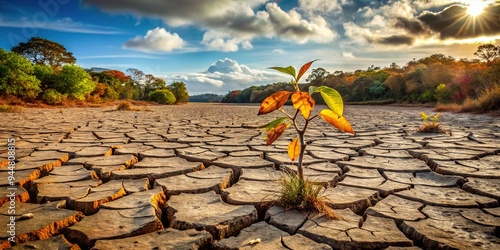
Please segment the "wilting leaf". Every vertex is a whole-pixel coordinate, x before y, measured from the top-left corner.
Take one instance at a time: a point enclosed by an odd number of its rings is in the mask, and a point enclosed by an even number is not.
[[[290,124],[282,123],[280,124],[279,124],[275,127],[269,130],[267,136],[266,141],[266,145],[270,145],[280,137],[284,132],[289,125]]]
[[[346,118],[342,116],[338,116],[332,111],[328,109],[323,109],[320,113],[321,118],[332,125],[339,130],[343,132],[347,132],[353,134],[355,134],[352,128],[352,127]]]
[[[306,92],[303,92],[297,91],[292,94],[292,98],[293,107],[296,109],[300,110],[301,113],[305,119],[309,119],[310,114],[311,112],[314,108],[315,102],[313,98]]]
[[[300,69],[296,79],[296,82],[299,82],[299,80],[308,69],[309,69],[313,62],[317,61],[318,59],[311,61],[303,65]]]
[[[296,75],[295,75],[296,73],[295,68],[291,66],[289,66],[285,68],[283,67],[270,67],[270,69],[273,69],[286,74],[291,75],[295,80]]]
[[[288,146],[288,154],[291,160],[294,161],[299,156],[301,147],[299,141],[299,137],[296,137]]]
[[[339,92],[332,88],[324,86],[321,86],[314,89],[314,92],[320,92],[321,95],[328,107],[339,117],[343,116],[343,101],[341,96]]]
[[[261,105],[259,111],[258,115],[261,115],[269,113],[274,111],[282,107],[286,102],[291,92],[285,91],[280,91],[278,92],[273,94],[265,99],[264,100]]]
[[[268,131],[273,128],[274,128],[279,124],[283,123],[288,119],[290,119],[287,117],[281,117],[265,125],[261,126],[261,128],[266,129],[264,130]]]

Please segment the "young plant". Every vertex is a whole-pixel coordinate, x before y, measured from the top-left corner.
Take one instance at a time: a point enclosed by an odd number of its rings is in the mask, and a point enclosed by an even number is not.
[[[295,91],[291,92],[287,91],[280,91],[269,96],[261,104],[258,115],[264,115],[277,110],[285,115],[263,126],[267,133],[266,144],[270,145],[280,137],[288,127],[292,126],[297,133],[297,137],[288,145],[288,155],[293,162],[298,158],[297,171],[297,177],[291,177],[288,182],[284,182],[284,192],[288,184],[291,187],[297,187],[295,194],[298,198],[300,208],[300,203],[305,202],[309,204],[314,204],[314,202],[307,201],[308,198],[303,195],[311,192],[307,192],[310,182],[304,180],[303,167],[303,159],[306,146],[305,139],[305,133],[310,121],[318,117],[318,116],[342,132],[347,132],[355,134],[349,122],[343,115],[343,101],[341,95],[334,89],[324,86],[317,87],[313,86],[309,87],[309,92],[301,92],[298,85],[300,79],[310,67],[315,60],[307,63],[302,66],[297,75],[295,68],[291,66],[285,68],[281,67],[272,67],[270,68],[289,75],[293,77],[290,83],[294,87]],[[315,100],[310,96],[314,93],[319,93],[329,108],[321,110],[318,114],[311,115],[315,105]],[[283,107],[290,97],[296,114],[291,115],[286,112]],[[303,123],[299,124],[297,119],[303,119]],[[313,192],[315,198],[320,192]],[[315,206],[318,210],[322,210],[319,206]]]
[[[418,132],[423,133],[445,133],[445,131],[441,128],[439,123],[438,122],[438,118],[442,115],[439,113],[435,114],[431,119],[431,122],[429,122],[429,120],[430,116],[424,112],[421,112],[421,116],[422,120],[424,123],[424,125],[419,128]]]

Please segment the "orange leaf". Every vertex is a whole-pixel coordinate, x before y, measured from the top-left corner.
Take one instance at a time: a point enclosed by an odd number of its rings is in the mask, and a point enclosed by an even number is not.
[[[339,117],[332,111],[328,109],[323,109],[320,113],[321,118],[332,125],[339,130],[343,132],[347,132],[353,134],[355,134],[348,120],[343,116]]]
[[[300,110],[301,114],[303,115],[305,119],[309,119],[309,117],[311,112],[314,108],[315,102],[313,98],[306,92],[301,92],[297,91],[292,94],[292,98],[293,107],[296,109]]]
[[[285,91],[280,91],[267,97],[262,103],[260,107],[258,115],[261,115],[266,114],[272,112],[282,107],[286,102],[291,92]]]
[[[288,149],[288,154],[291,160],[294,161],[299,156],[300,152],[301,146],[299,142],[299,137],[297,137],[289,144]]]
[[[281,123],[283,124],[279,124],[275,127],[269,130],[267,135],[266,144],[266,145],[270,145],[275,141],[283,134],[285,130],[289,125],[285,123]]]
[[[301,67],[297,76],[296,81],[298,83],[300,79],[310,67],[311,66],[313,62],[317,61],[318,59],[311,61],[305,64]]]

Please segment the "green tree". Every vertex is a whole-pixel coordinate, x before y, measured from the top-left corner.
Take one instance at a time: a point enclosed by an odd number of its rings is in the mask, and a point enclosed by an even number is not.
[[[315,84],[322,84],[323,82],[323,78],[330,74],[330,73],[323,68],[317,68],[312,70],[311,74],[307,77],[306,81]]]
[[[155,90],[149,93],[148,96],[147,100],[150,101],[156,102],[162,104],[166,104],[171,105],[169,104],[174,104],[176,101],[174,94],[167,89],[158,89],[160,90]]]
[[[152,91],[164,89],[166,88],[166,84],[164,80],[160,78],[158,78],[150,74],[146,74],[144,78],[143,84],[138,86],[141,86],[142,94],[143,95],[141,99],[146,99]]]
[[[22,97],[32,98],[36,98],[41,91],[40,84],[40,80],[38,80],[34,74],[34,68],[29,60],[12,52],[8,52],[0,48],[0,93],[5,94],[10,94]]]
[[[51,67],[47,65],[39,64],[35,64],[34,67],[34,71],[35,75],[40,81],[42,90],[46,90],[52,88],[57,81],[57,76],[58,78],[57,72]]]
[[[80,67],[76,65],[64,65],[60,71],[57,84],[55,85],[55,89],[59,92],[63,94],[67,94],[69,96],[79,100],[84,100],[88,94],[92,92],[96,88],[97,83],[92,80],[90,76],[85,70]]]
[[[12,48],[12,51],[25,57],[35,64],[45,64],[57,68],[65,64],[72,64],[76,62],[76,60],[72,53],[67,51],[62,45],[52,41],[45,39],[37,37],[33,37],[25,43],[20,43]]]
[[[174,95],[176,99],[176,103],[184,103],[189,101],[189,96],[185,83],[181,82],[174,82],[167,87]]]

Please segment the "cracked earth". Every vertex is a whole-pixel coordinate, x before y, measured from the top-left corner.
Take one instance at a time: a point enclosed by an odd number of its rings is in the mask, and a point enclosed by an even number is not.
[[[280,189],[278,182],[284,172],[297,169],[286,153],[288,143],[296,136],[291,129],[271,146],[265,146],[264,133],[258,128],[278,115],[257,116],[258,105],[193,104],[148,107],[148,111],[114,111],[109,108],[27,109],[22,113],[4,113],[0,131],[1,146],[0,167],[0,248],[27,249],[336,249],[500,249],[500,119],[482,115],[444,113],[441,122],[448,134],[419,134],[420,111],[432,112],[425,108],[378,106],[347,106],[345,114],[357,132],[356,136],[341,133],[320,119],[314,119],[306,133],[307,146],[304,160],[306,177],[328,186],[324,193],[328,203],[342,219],[330,220],[314,212],[287,210],[273,204]],[[9,138],[16,138],[16,162],[14,186],[10,186],[6,144]],[[11,236],[6,229],[12,215],[16,219],[14,243],[7,239]],[[10,188],[15,188],[15,202],[9,200]],[[9,214],[9,207],[15,204],[15,214]]]

